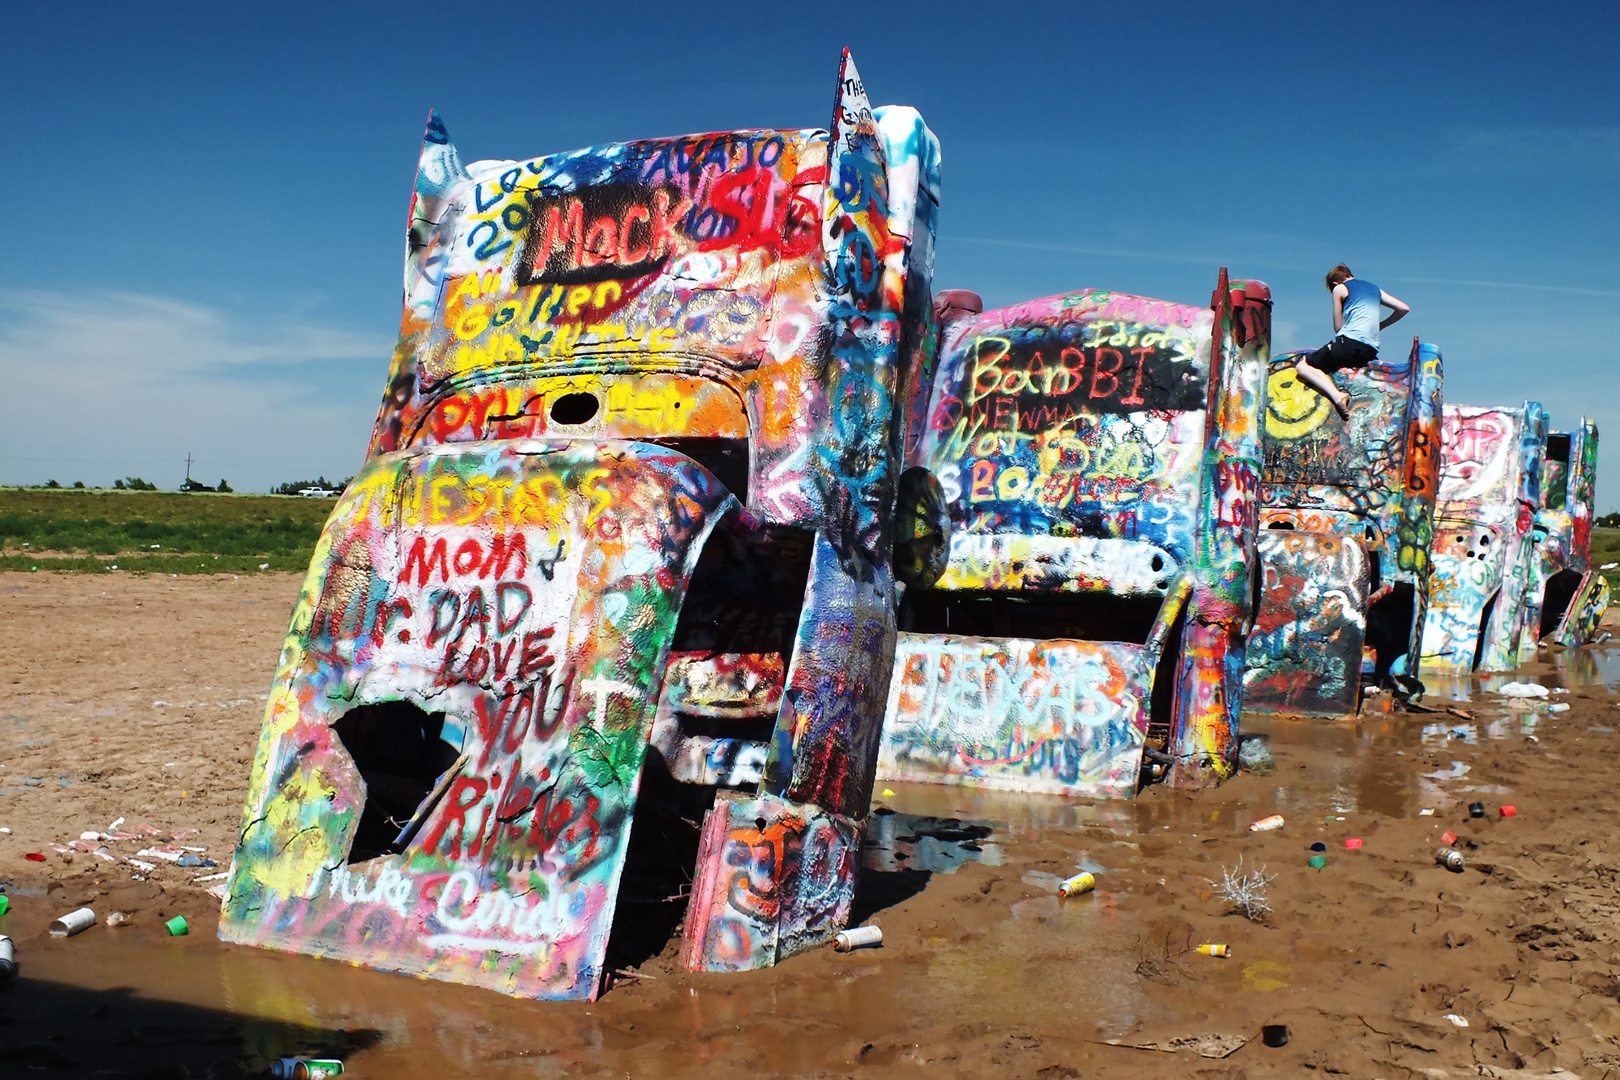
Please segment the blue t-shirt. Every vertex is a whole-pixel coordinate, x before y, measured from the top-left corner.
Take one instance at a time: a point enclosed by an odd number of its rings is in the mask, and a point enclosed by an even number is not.
[[[1348,292],[1342,308],[1343,320],[1339,335],[1362,342],[1376,349],[1380,344],[1381,300],[1382,291],[1378,286],[1358,278],[1351,278],[1345,282]]]

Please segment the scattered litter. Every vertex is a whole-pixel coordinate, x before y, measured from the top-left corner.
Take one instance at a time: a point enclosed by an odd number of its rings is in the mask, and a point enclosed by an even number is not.
[[[1568,688],[1564,687],[1555,687],[1557,688],[1552,688],[1550,692],[1555,695],[1564,695],[1570,692]]]
[[[218,864],[214,860],[187,853],[179,857],[177,861],[177,866],[189,868],[215,868]]]
[[[1325,855],[1314,855],[1307,859],[1309,867],[1316,869],[1322,869],[1326,867],[1327,863]]]
[[[0,916],[4,916],[7,912],[9,908],[9,897],[2,893],[0,893]]]
[[[882,797],[890,798],[895,797],[896,793],[891,789],[885,788],[882,793]]]
[[[1434,816],[1434,808],[1422,808],[1419,812],[1419,816],[1428,817]]]
[[[1283,828],[1286,819],[1281,815],[1272,815],[1254,822],[1249,827],[1249,831],[1254,832],[1272,831]]]
[[[1513,681],[1496,688],[1494,692],[1504,696],[1522,698],[1545,698],[1549,696],[1549,689],[1541,684]]]
[[[108,826],[106,831],[109,833],[113,833],[126,821],[126,817],[120,816]]]
[[[1427,778],[1440,780],[1457,779],[1467,774],[1470,770],[1470,766],[1465,762],[1454,760],[1450,769],[1424,774]]]
[[[1615,729],[1605,726],[1589,726],[1587,732],[1604,733],[1614,733]]]
[[[106,924],[109,928],[116,928],[122,926],[126,926],[130,924],[130,915],[123,912],[114,912],[107,917]]]
[[[1485,808],[1484,803],[1480,802],[1469,803],[1468,809],[1470,817],[1476,819],[1482,819],[1485,815]]]
[[[863,926],[842,931],[838,933],[834,943],[835,951],[845,952],[864,947],[880,947],[882,943],[882,929],[876,926]]]
[[[79,838],[82,841],[99,841],[106,838],[101,833],[94,831],[87,831],[82,833]]]
[[[1209,943],[1198,945],[1196,951],[1203,955],[1219,958],[1230,958],[1230,946],[1226,944],[1219,944]]]
[[[8,827],[0,827],[0,834],[10,834],[12,830]]]
[[[223,904],[228,895],[228,885],[224,881],[208,888],[206,892],[215,897]]]
[[[1448,707],[1445,711],[1449,714],[1465,720],[1471,721],[1475,719],[1474,715],[1467,711],[1456,707]]]
[[[1314,842],[1310,845],[1310,850],[1314,852],[1325,853],[1326,849],[1325,843],[1320,841]]]
[[[178,862],[183,854],[179,849],[171,847],[154,847],[142,849],[136,854],[143,858],[156,858],[171,862]]]
[[[1441,843],[1449,847],[1456,844],[1458,837],[1454,832],[1448,830],[1442,834]]]
[[[1061,882],[1058,887],[1058,891],[1061,896],[1067,897],[1080,895],[1091,891],[1095,886],[1095,876],[1088,872],[1083,872]]]
[[[1562,713],[1571,709],[1571,705],[1567,703],[1556,703],[1548,706],[1546,711],[1550,713]]]
[[[15,975],[16,969],[13,945],[9,937],[0,935],[0,978],[9,978]]]
[[[1602,571],[1606,571],[1618,568],[1620,568],[1620,562],[1609,562],[1602,565],[1598,568]]]
[[[1105,1040],[1105,1045],[1168,1053],[1176,1053],[1190,1050],[1205,1058],[1226,1058],[1248,1042],[1248,1037],[1232,1035],[1209,1034],[1197,1036],[1175,1038],[1161,1042],[1128,1043],[1118,1039]]]
[[[1436,861],[1453,873],[1462,873],[1465,869],[1465,861],[1461,852],[1446,847],[1438,848],[1435,854]]]
[[[1527,734],[1525,738],[1527,742],[1539,744],[1539,738],[1533,734]]]
[[[156,869],[156,864],[149,863],[135,858],[131,858],[127,860],[130,865],[144,872],[150,872]]]
[[[1502,804],[1499,809],[1500,817],[1507,818],[1516,816],[1516,806],[1512,804]]]
[[[178,915],[164,922],[165,927],[170,936],[187,936],[189,933],[189,926],[184,916]]]
[[[36,852],[25,853],[24,858],[29,861],[38,862],[43,862],[47,861],[47,857],[42,853]]]
[[[1273,1048],[1279,1048],[1287,1045],[1289,1037],[1288,1028],[1283,1024],[1263,1025],[1262,1032],[1262,1039],[1265,1046]]]
[[[1465,1028],[1469,1027],[1469,1023],[1466,1018],[1458,1014],[1452,1013],[1446,1014],[1444,1018],[1458,1028]]]
[[[225,879],[230,875],[228,870],[192,879],[194,884]]]
[[[49,927],[50,936],[64,937],[73,936],[93,926],[97,920],[92,908],[83,907],[54,920]]]
[[[1344,847],[1349,850],[1356,850],[1362,848],[1364,842],[1362,838],[1346,838],[1344,841]]]

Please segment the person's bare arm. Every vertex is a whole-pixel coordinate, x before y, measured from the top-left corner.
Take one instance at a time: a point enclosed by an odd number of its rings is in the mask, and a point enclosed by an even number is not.
[[[1342,330],[1344,318],[1343,313],[1343,305],[1348,296],[1348,287],[1341,282],[1332,289],[1333,321],[1335,334]]]
[[[1410,307],[1405,303],[1387,292],[1381,290],[1381,303],[1391,309],[1391,314],[1380,323],[1380,329],[1386,328],[1399,320],[1410,312]]]

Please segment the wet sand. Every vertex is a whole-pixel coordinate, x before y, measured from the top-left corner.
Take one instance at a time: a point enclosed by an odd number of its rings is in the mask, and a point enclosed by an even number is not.
[[[991,823],[988,838],[905,842],[865,871],[860,909],[884,931],[884,948],[847,954],[818,949],[764,973],[693,976],[675,964],[676,941],[630,968],[596,1004],[542,1003],[218,943],[208,873],[162,862],[139,883],[130,864],[50,848],[126,817],[125,831],[144,823],[227,864],[263,700],[298,582],[294,575],[176,579],[0,574],[0,683],[8,692],[0,713],[0,876],[13,900],[0,931],[15,939],[22,975],[0,991],[0,1076],[37,1064],[57,1076],[249,1076],[279,1053],[337,1054],[359,1077],[701,1076],[1347,1076],[1544,1075],[1559,1067],[1593,1079],[1620,1068],[1619,829],[1615,797],[1620,648],[1569,651],[1518,673],[1569,690],[1567,712],[1512,708],[1475,682],[1436,689],[1430,704],[1456,704],[1474,715],[1368,713],[1358,725],[1265,724],[1278,767],[1196,795],[1154,788],[1130,803],[1097,804],[898,784],[881,805],[902,813]],[[1270,915],[1258,923],[1230,913],[1209,882],[1240,860],[1271,875]],[[130,915],[129,926],[49,939],[47,921],[80,903]],[[1201,1036],[1249,1040],[1224,1058],[1131,1047]],[[1445,830],[1456,831],[1469,868],[1453,875],[1433,860]],[[1098,873],[1094,894],[1060,900],[1054,883],[1082,867]],[[168,938],[160,922],[178,911],[193,923],[189,937]],[[1287,1046],[1262,1045],[1265,1024],[1287,1024]],[[1250,822],[1280,812],[1283,830],[1250,834]],[[1205,942],[1230,944],[1228,960],[1190,951]],[[1316,841],[1326,845],[1324,870],[1306,865]],[[149,840],[106,844],[119,859]],[[1468,818],[1470,801],[1485,802],[1487,818]]]

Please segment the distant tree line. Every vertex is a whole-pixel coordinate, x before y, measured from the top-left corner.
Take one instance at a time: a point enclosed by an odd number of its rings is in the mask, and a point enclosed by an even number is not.
[[[1594,519],[1594,524],[1601,527],[1610,528],[1620,528],[1620,512],[1612,512],[1608,514],[1599,516]]]

